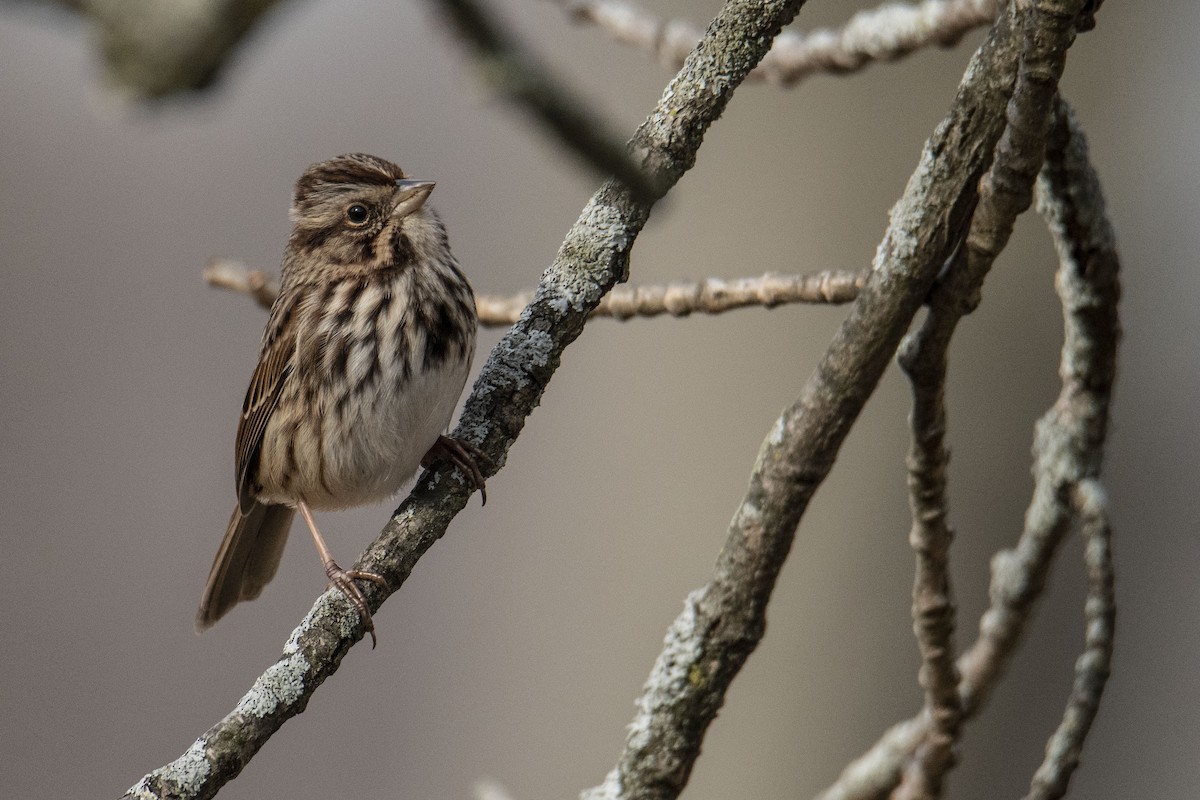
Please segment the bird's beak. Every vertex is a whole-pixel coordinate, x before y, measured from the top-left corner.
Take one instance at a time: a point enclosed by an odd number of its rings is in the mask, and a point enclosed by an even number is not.
[[[408,179],[400,179],[395,182],[397,190],[394,196],[395,205],[391,215],[396,218],[403,218],[419,210],[425,203],[436,184],[431,181]]]

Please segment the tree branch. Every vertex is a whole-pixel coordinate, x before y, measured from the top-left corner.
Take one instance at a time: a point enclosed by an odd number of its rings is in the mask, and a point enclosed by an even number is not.
[[[753,306],[773,307],[791,303],[840,304],[850,302],[856,297],[866,278],[866,272],[830,271],[806,275],[783,275],[770,273],[757,278],[739,278],[728,281],[711,277],[698,282],[676,283],[664,286],[615,286],[591,313],[592,317],[611,317],[622,321],[634,317],[652,317],[664,314],[681,317],[694,313],[717,314],[736,309]],[[209,285],[250,295],[261,306],[269,309],[278,291],[277,281],[261,270],[251,270],[237,262],[214,258],[203,269],[203,278]],[[507,326],[516,322],[524,308],[534,299],[533,291],[509,296],[478,295],[476,303],[480,324],[488,327]]]
[[[1065,102],[1057,100],[1044,164],[1037,184],[1039,209],[1049,226],[1060,262],[1057,284],[1064,309],[1065,333],[1060,372],[1064,383],[1057,402],[1038,422],[1034,446],[1035,486],[1023,533],[1014,549],[998,553],[992,561],[991,608],[982,616],[978,640],[958,661],[960,703],[966,720],[978,714],[1019,642],[1034,605],[1043,590],[1048,570],[1077,510],[1072,505],[1073,487],[1098,477],[1106,435],[1119,332],[1117,313],[1119,263],[1098,180],[1087,156],[1085,140]],[[902,771],[929,735],[931,720],[924,710],[915,717],[891,728],[873,748],[849,765],[835,784],[820,795],[821,800],[856,800],[887,797],[900,780]],[[1087,724],[1072,724],[1073,735],[1086,734]],[[1088,686],[1103,685],[1091,671]],[[1063,771],[1058,760],[1050,770],[1057,774]],[[1083,715],[1068,712],[1073,720],[1083,721]]]
[[[955,610],[949,570],[949,551],[954,534],[948,522],[947,475],[949,453],[944,443],[946,431],[945,389],[949,343],[960,315],[937,300],[944,283],[935,290],[924,324],[903,344],[898,361],[910,379],[913,397],[911,417],[912,441],[907,463],[912,525],[909,538],[916,555],[912,615],[922,661],[918,680],[925,693],[924,717],[929,720],[928,732],[916,757],[911,762],[913,778],[898,796],[904,800],[940,797],[942,777],[952,765],[962,717],[962,709],[957,690],[959,678],[954,661]],[[963,247],[951,258],[949,270],[960,273],[966,266]]]
[[[1076,389],[1064,411],[1092,421],[1088,434],[1090,448],[1081,454],[1078,479],[1069,497],[1081,525],[1089,585],[1085,611],[1085,651],[1077,661],[1074,687],[1061,724],[1046,746],[1046,757],[1033,778],[1028,800],[1050,800],[1064,795],[1099,705],[1111,664],[1115,618],[1111,540],[1105,494],[1098,481],[1111,387],[1114,378],[1119,330],[1117,307],[1120,292],[1114,234],[1106,218],[1099,181],[1089,162],[1085,141],[1070,109],[1061,99],[1055,107],[1056,123],[1046,165],[1039,179],[1039,208],[1049,224],[1062,265],[1056,282],[1067,316],[1063,371]]]
[[[631,158],[623,143],[604,122],[551,76],[517,41],[504,32],[482,7],[472,0],[432,0],[468,45],[482,80],[513,103],[527,111],[562,144],[603,175],[612,174],[640,196],[649,199],[660,197],[667,187],[655,184]]]
[[[806,275],[786,275],[771,273],[755,278],[738,278],[727,281],[719,278],[709,278],[696,282],[682,282],[661,286],[616,286],[593,312],[593,317],[610,317],[623,321],[633,317],[653,317],[665,314],[677,317],[686,317],[693,313],[718,314],[741,308],[760,306],[768,308],[786,304],[844,304],[856,299],[868,273],[830,270]],[[522,293],[510,297],[480,296],[476,301],[482,325],[506,325],[516,320],[525,304],[531,300],[533,293]]]
[[[591,311],[614,284],[626,277],[630,248],[649,215],[653,202],[637,198],[616,181],[607,181],[585,206],[520,319],[492,350],[468,399],[455,434],[481,447],[489,458],[488,475],[497,472],[532,409],[537,405],[565,349],[581,332]],[[283,655],[256,682],[231,713],[203,734],[179,759],[147,775],[127,792],[127,798],[208,798],[239,773],[273,733],[304,708],[315,690],[335,672],[348,651],[364,635],[359,618],[339,591],[329,589],[319,599],[285,645]],[[664,186],[672,186],[693,163],[706,130],[722,113],[737,86],[769,48],[771,40],[799,9],[802,0],[728,0],[657,106],[630,142],[642,164]],[[356,566],[384,576],[388,586],[367,585],[364,593],[373,612],[402,585],[421,556],[440,538],[473,490],[444,465],[424,474]]]
[[[154,0],[41,0],[47,4],[58,5],[91,19],[97,30],[109,83],[120,91],[139,99],[157,99],[172,94],[209,88],[216,80],[235,49],[266,13],[272,10],[280,0],[195,0],[185,3]]]
[[[684,609],[668,630],[662,650],[645,685],[618,764],[602,785],[583,793],[586,800],[615,800],[619,798],[675,799],[687,781],[704,734],[722,704],[726,690],[765,632],[765,609],[808,502],[830,470],[842,442],[885,369],[910,322],[930,291],[940,268],[964,234],[980,177],[987,169],[1004,125],[1004,112],[1016,74],[1021,28],[1002,18],[971,61],[949,115],[926,144],[921,161],[894,209],[871,274],[838,332],[794,404],[783,412],[761,447],[745,497],[736,511],[709,583],[687,596]]]
[[[954,46],[967,32],[991,23],[996,17],[997,0],[926,0],[908,6],[889,2],[875,9],[858,12],[840,30],[818,29],[806,34],[786,31],[778,37],[771,51],[748,79],[789,87],[816,73],[842,74],[857,71],[874,62],[895,60],[929,46]],[[599,26],[616,39],[651,53],[661,63],[675,68],[699,38],[699,29],[689,22],[659,19],[626,0],[560,0],[575,21]]]
[[[269,310],[278,294],[279,288],[278,280],[263,270],[249,268],[240,262],[219,258],[212,258],[202,270],[202,278],[210,286],[249,295],[263,309]]]
[[[910,539],[918,557],[913,594],[914,626],[923,660],[919,678],[925,693],[925,716],[930,722],[928,736],[907,766],[894,800],[931,800],[941,796],[942,779],[954,762],[953,748],[958,739],[964,711],[957,690],[959,676],[954,661],[953,633],[955,625],[948,556],[953,533],[947,523],[946,472],[949,456],[944,444],[946,425],[944,394],[950,340],[962,316],[977,307],[982,285],[995,259],[1007,244],[1017,217],[1031,205],[1035,180],[1043,162],[1054,92],[1065,63],[1065,52],[1073,38],[1074,14],[1037,20],[1037,6],[1025,24],[1023,51],[1012,101],[1008,104],[1008,123],[998,145],[995,162],[980,184],[980,197],[965,244],[931,297],[930,310],[920,330],[907,341],[899,360],[912,382],[914,402],[912,417],[913,443],[909,459],[909,480],[913,522]]]

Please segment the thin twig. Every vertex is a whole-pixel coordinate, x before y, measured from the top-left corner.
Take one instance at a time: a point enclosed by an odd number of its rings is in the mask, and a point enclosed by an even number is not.
[[[912,441],[907,462],[912,525],[909,538],[916,555],[912,615],[922,661],[918,678],[925,695],[924,716],[929,720],[928,733],[917,755],[910,763],[914,769],[913,779],[906,781],[907,791],[899,792],[897,800],[914,800],[940,797],[942,777],[952,764],[962,718],[954,647],[955,611],[949,568],[949,552],[954,533],[948,522],[947,475],[949,453],[944,443],[946,431],[945,391],[949,342],[960,315],[933,302],[921,328],[905,341],[898,361],[910,378],[913,397],[911,417]],[[952,256],[950,270],[961,270],[966,259]]]
[[[666,191],[667,185],[655,180],[635,162],[621,140],[588,106],[554,78],[474,0],[431,0],[469,46],[482,80],[519,107],[527,111],[562,144],[603,175],[613,175],[641,197],[656,200]]]
[[[780,417],[761,446],[745,497],[735,512],[709,583],[687,595],[683,611],[672,624],[640,698],[621,759],[602,785],[583,793],[585,800],[628,798],[673,800],[687,782],[704,734],[722,704],[726,690],[764,634],[767,604],[808,502],[833,465],[840,446],[886,368],[903,335],[931,289],[941,265],[964,235],[978,184],[1004,128],[1004,112],[1016,71],[1019,37],[1007,20],[997,26],[971,61],[949,115],[931,137],[900,201],[896,204],[868,280],[798,399]]]
[[[1071,505],[1071,487],[1098,476],[1104,446],[1115,367],[1117,338],[1118,262],[1112,230],[1107,220],[1098,180],[1088,160],[1082,133],[1060,99],[1038,185],[1039,208],[1050,229],[1060,261],[1058,284],[1064,307],[1065,334],[1060,371],[1064,382],[1057,401],[1037,424],[1034,448],[1034,490],[1023,531],[1015,548],[998,553],[992,561],[991,606],[982,618],[978,640],[958,661],[960,698],[965,720],[979,713],[1020,641],[1036,600],[1040,597],[1051,564],[1076,512]],[[820,796],[821,800],[861,800],[887,797],[929,732],[930,720],[925,711],[891,729],[874,747],[846,768],[837,782]]]
[[[857,71],[874,62],[895,60],[930,46],[952,47],[969,31],[990,24],[996,17],[997,0],[926,0],[912,5],[888,2],[877,8],[856,13],[841,29],[818,29],[806,34],[786,31],[778,37],[771,51],[749,78],[789,87],[816,73],[842,74]],[[659,19],[627,0],[560,0],[575,21],[599,26],[617,40],[649,52],[664,65],[675,67],[700,37],[700,29],[689,22]]]
[[[853,301],[866,278],[866,272],[831,271],[805,275],[786,275],[770,273],[757,278],[740,278],[729,280],[710,278],[697,282],[683,282],[660,286],[641,286],[619,285],[607,294],[592,313],[592,317],[610,317],[621,320],[637,317],[652,317],[664,314],[681,317],[694,313],[717,314],[740,308],[759,306],[769,308],[792,303],[839,304]],[[269,309],[278,291],[277,282],[264,271],[250,269],[235,261],[214,258],[203,269],[203,278],[209,285],[246,294],[254,298],[259,305]],[[534,296],[532,291],[509,296],[480,295],[475,298],[480,324],[493,327],[513,325]]]
[[[913,593],[914,626],[923,660],[919,678],[925,693],[925,715],[930,720],[929,734],[914,758],[908,762],[893,800],[932,800],[940,796],[943,777],[954,764],[954,746],[958,739],[963,715],[959,694],[953,635],[955,625],[948,556],[953,533],[947,522],[946,474],[949,456],[944,444],[946,425],[944,392],[950,341],[961,317],[977,306],[982,285],[995,259],[1007,244],[1017,217],[1031,205],[1035,180],[1043,162],[1055,88],[1063,69],[1072,18],[1054,18],[1058,25],[1025,23],[1025,42],[1005,131],[997,147],[995,163],[980,183],[980,196],[965,243],[931,297],[930,310],[921,328],[907,342],[899,361],[912,381],[914,403],[912,415],[913,442],[909,460],[909,480],[913,522],[910,539],[918,557]]]
[[[1108,393],[1102,390],[1113,381],[1119,332],[1117,308],[1120,293],[1114,235],[1106,219],[1099,181],[1088,160],[1086,143],[1068,106],[1060,101],[1056,108],[1056,124],[1045,169],[1039,180],[1039,209],[1046,218],[1062,263],[1056,284],[1067,314],[1066,347],[1074,356],[1069,363],[1064,357],[1064,372],[1079,390],[1073,397],[1063,399],[1065,410],[1092,417],[1096,423],[1088,433],[1093,441],[1102,442],[1106,433]],[[1081,524],[1089,587],[1085,610],[1085,651],[1077,661],[1074,687],[1060,726],[1047,744],[1045,759],[1033,777],[1027,800],[1053,800],[1064,795],[1100,701],[1111,666],[1115,618],[1111,539],[1104,492],[1098,481],[1102,452],[1095,446],[1085,453],[1070,500]]]
[[[204,266],[201,276],[208,285],[248,295],[261,307],[269,310],[278,294],[279,288],[278,280],[264,271],[250,268],[239,262],[214,257]]]
[[[868,273],[830,270],[806,275],[789,275],[770,273],[754,278],[719,279],[709,278],[696,282],[682,282],[661,286],[616,286],[593,312],[594,317],[610,317],[622,321],[635,317],[653,317],[665,314],[677,317],[686,317],[693,313],[716,314],[747,307],[773,308],[779,305],[800,303],[815,304],[842,304],[854,301]],[[511,324],[518,318],[523,308],[532,298],[532,293],[522,293],[509,297],[481,296],[476,299],[481,324],[490,326]]]
[[[453,435],[480,447],[487,457],[487,475],[495,474],[544,392],[566,347],[581,333],[590,312],[611,287],[627,276],[630,250],[650,214],[652,202],[637,197],[617,181],[609,180],[596,192],[570,230],[551,267],[546,270],[533,302],[494,348],[482,369]],[[324,592],[288,640],[281,658],[261,675],[232,712],[206,732],[179,758],[147,775],[127,792],[127,798],[208,798],[240,772],[266,742],[287,720],[302,712],[319,686],[330,677],[364,633],[359,616],[336,589]],[[692,57],[665,91],[663,99],[634,135],[633,142],[663,185],[672,185],[693,163],[707,128],[720,116],[740,82],[769,48],[771,40],[798,11],[800,0],[728,0]],[[418,560],[444,533],[473,491],[447,466],[426,471],[355,567],[384,576],[388,585],[369,584],[364,591],[372,613],[405,582]]]
[[[1088,591],[1085,606],[1085,650],[1076,662],[1074,684],[1062,721],[1047,743],[1044,760],[1032,778],[1030,791],[1023,800],[1057,800],[1066,794],[1070,778],[1079,763],[1083,744],[1097,713],[1104,688],[1110,673],[1113,650],[1116,613],[1110,527],[1105,494],[1098,480],[1084,479],[1072,491],[1072,503],[1080,519],[1088,581]]]

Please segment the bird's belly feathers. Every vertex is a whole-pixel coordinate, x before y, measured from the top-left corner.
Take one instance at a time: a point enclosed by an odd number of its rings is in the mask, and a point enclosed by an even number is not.
[[[349,506],[388,498],[394,494],[415,474],[423,457],[447,428],[466,379],[469,361],[446,362],[412,378],[403,390],[397,392],[377,387],[371,410],[363,412],[357,423],[346,427],[341,443],[332,436],[326,436],[323,443],[325,481],[333,490],[311,500],[309,504],[316,508]]]
[[[382,500],[392,496],[415,474],[424,455],[447,428],[469,371],[474,346],[474,323],[452,331],[431,329],[418,323],[408,303],[408,287],[401,285],[371,286],[344,301],[356,318],[355,334],[339,340],[326,334],[325,319],[312,325],[318,345],[306,357],[301,344],[296,360],[297,368],[284,392],[309,392],[318,413],[298,416],[274,413],[264,432],[258,470],[259,500],[291,504],[301,500],[314,509],[336,509]],[[380,291],[390,292],[395,298],[380,312]],[[457,345],[446,349],[430,346],[452,339]],[[280,408],[290,406],[287,395],[280,399]]]
[[[301,499],[314,509],[336,509],[383,500],[395,494],[416,472],[424,455],[447,428],[466,379],[470,361],[446,362],[411,378],[402,388],[384,384],[365,390],[359,414],[352,418],[341,418],[334,397],[322,397],[319,403],[325,413],[315,418],[301,421],[293,434],[272,423],[267,426],[260,463],[261,499],[292,504]],[[285,480],[286,468],[290,461],[290,480]]]

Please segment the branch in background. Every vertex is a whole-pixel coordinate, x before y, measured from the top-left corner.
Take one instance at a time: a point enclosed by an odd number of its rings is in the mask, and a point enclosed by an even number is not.
[[[1044,760],[1032,778],[1030,790],[1024,800],[1056,800],[1066,794],[1071,776],[1079,763],[1083,744],[1097,713],[1104,688],[1110,673],[1113,650],[1116,614],[1111,541],[1112,534],[1108,519],[1106,494],[1097,479],[1085,479],[1075,486],[1071,500],[1075,511],[1080,520],[1088,582],[1088,590],[1085,605],[1085,650],[1076,662],[1074,683],[1062,721],[1047,743]]]
[[[612,175],[645,199],[658,199],[668,187],[655,181],[634,162],[621,140],[583,103],[551,76],[473,0],[432,0],[435,5],[469,46],[483,80],[517,106],[526,110],[563,145],[603,175]]]
[[[591,311],[610,288],[627,275],[629,251],[650,214],[652,202],[639,198],[611,179],[596,192],[568,233],[551,267],[546,270],[532,303],[492,350],[467,401],[454,436],[480,446],[487,457],[487,475],[495,474],[556,369],[563,351],[581,332]],[[286,643],[282,657],[264,672],[231,713],[203,734],[180,758],[149,774],[128,791],[127,798],[208,798],[238,774],[284,722],[303,711],[316,689],[335,672],[350,648],[364,636],[359,616],[336,589],[325,591]],[[663,99],[634,135],[633,142],[664,186],[673,185],[693,163],[707,128],[721,115],[736,87],[769,48],[772,39],[797,12],[800,0],[728,0],[687,63],[665,91]],[[410,493],[355,567],[384,576],[388,585],[363,587],[372,613],[405,582],[418,560],[445,532],[453,517],[466,505],[471,488],[451,477],[452,467],[442,466],[423,473]]]
[[[917,676],[925,697],[923,715],[928,721],[928,732],[911,763],[915,779],[905,782],[908,791],[899,792],[897,800],[914,800],[940,797],[942,777],[954,763],[954,746],[958,739],[962,718],[954,647],[955,611],[949,568],[949,552],[954,534],[948,522],[947,474],[949,452],[945,445],[946,423],[945,392],[949,344],[960,315],[934,301],[920,329],[904,341],[898,361],[910,379],[914,403],[910,417],[912,440],[907,460],[909,497],[913,523],[908,537],[916,555],[912,613],[922,663]],[[965,268],[965,248],[960,248],[950,260],[949,271],[960,272]],[[935,287],[934,298],[941,294]]]
[[[157,99],[171,94],[210,88],[238,45],[278,0],[192,0],[186,3],[155,0],[42,0],[46,4],[62,6],[91,19],[96,27],[109,82],[117,91],[137,99]]]
[[[1077,480],[1070,498],[1081,525],[1089,585],[1085,611],[1085,651],[1077,661],[1075,683],[1061,724],[1047,744],[1045,759],[1033,777],[1028,800],[1050,800],[1064,795],[1070,778],[1079,761],[1082,746],[1097,712],[1111,664],[1115,618],[1111,540],[1104,492],[1099,483],[1103,442],[1106,434],[1111,385],[1114,380],[1118,339],[1119,264],[1115,249],[1115,236],[1107,220],[1099,180],[1089,162],[1085,140],[1069,107],[1060,100],[1055,109],[1056,124],[1049,146],[1048,161],[1038,181],[1039,209],[1048,222],[1062,266],[1056,284],[1067,316],[1063,371],[1077,392],[1060,400],[1064,411],[1092,420],[1086,449],[1080,448]]]
[[[920,162],[895,208],[873,268],[855,303],[797,400],[778,419],[760,449],[744,499],[735,513],[709,583],[688,595],[684,609],[671,626],[639,700],[620,760],[602,785],[584,793],[585,800],[629,798],[673,800],[686,784],[707,728],[722,705],[726,690],[764,634],[766,606],[807,504],[832,467],[840,447],[934,283],[941,266],[964,235],[976,197],[978,179],[990,166],[991,156],[1004,129],[1004,113],[1016,74],[1021,29],[1006,17],[998,22],[969,65],[949,114],[925,145]]]
[[[595,317],[611,317],[623,321],[633,317],[652,317],[667,314],[677,317],[686,317],[693,313],[718,314],[736,309],[755,306],[770,308],[785,304],[843,304],[853,301],[866,280],[867,272],[830,271],[805,275],[788,275],[769,273],[760,277],[730,279],[708,278],[698,282],[682,282],[661,286],[616,286],[593,312]],[[518,318],[524,305],[533,298],[530,292],[509,297],[479,296],[477,302],[481,325],[508,325]]]
[[[492,779],[481,779],[474,784],[473,793],[476,800],[513,800],[512,796],[503,785]]]
[[[1014,550],[999,552],[992,560],[991,606],[981,619],[978,641],[957,661],[960,674],[959,694],[965,720],[979,713],[1017,646],[1044,585],[1051,563],[1075,516],[1075,488],[1099,476],[1114,377],[1119,326],[1117,312],[1119,263],[1098,180],[1088,159],[1085,140],[1065,102],[1058,100],[1043,168],[1037,184],[1039,209],[1051,230],[1060,263],[1057,283],[1064,308],[1065,333],[1060,372],[1064,382],[1056,403],[1038,422],[1034,446],[1034,490],[1024,530]],[[872,749],[848,766],[836,783],[820,796],[821,800],[859,800],[888,797],[930,730],[930,719],[924,711],[912,719],[894,726]],[[1096,656],[1104,648],[1094,644],[1089,626],[1089,651],[1081,661],[1088,669],[1088,707],[1094,709],[1108,661]],[[1067,712],[1073,737],[1085,734],[1090,719],[1073,708]],[[1074,765],[1069,758],[1056,758],[1042,773],[1067,774]],[[1089,619],[1106,619],[1111,638],[1111,617],[1089,600]]]
[[[727,281],[715,277],[696,282],[644,287],[616,286],[606,295],[592,313],[592,317],[611,317],[621,320],[637,317],[652,317],[664,314],[680,317],[694,313],[717,314],[739,308],[754,306],[772,307],[792,303],[839,304],[853,301],[866,278],[866,272],[827,271],[808,275],[767,274],[757,278],[740,278]],[[214,258],[203,269],[203,278],[209,285],[251,295],[261,307],[270,308],[278,291],[277,281],[261,270],[252,270],[237,262]],[[481,295],[476,298],[479,321],[484,326],[506,326],[515,323],[524,309],[534,299],[533,291],[506,297]]]
[[[875,9],[858,12],[839,30],[819,29],[806,34],[787,31],[778,37],[771,51],[749,78],[783,86],[793,86],[814,73],[847,73],[857,71],[872,63],[895,60],[929,46],[949,47],[957,43],[967,32],[992,23],[996,16],[997,0],[925,0],[919,4],[905,5],[888,2]],[[664,66],[678,65],[700,36],[700,29],[688,22],[661,19],[624,0],[559,0],[576,21],[601,27],[615,39],[652,53]]]
[[[1004,134],[997,145],[995,163],[980,183],[980,196],[965,243],[930,298],[930,310],[919,330],[906,343],[899,360],[912,384],[914,402],[912,415],[913,443],[908,461],[910,496],[913,518],[910,540],[918,555],[913,593],[914,628],[922,657],[919,681],[925,693],[925,715],[929,722],[928,736],[905,768],[893,800],[932,800],[942,795],[942,780],[954,763],[954,746],[959,738],[963,714],[953,640],[955,622],[948,561],[952,532],[947,522],[946,473],[949,456],[944,444],[946,417],[944,397],[949,345],[960,318],[977,306],[985,278],[1010,237],[1017,217],[1031,206],[1036,177],[1043,163],[1055,89],[1065,64],[1065,52],[1073,38],[1073,17],[1035,11],[1044,17],[1038,25],[1031,16],[1025,24],[1025,42]]]
[[[264,271],[249,268],[239,262],[217,258],[209,260],[201,272],[205,282],[211,286],[246,294],[253,298],[260,307],[269,310],[278,294],[279,288],[278,280]]]

